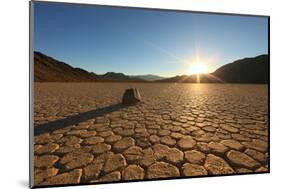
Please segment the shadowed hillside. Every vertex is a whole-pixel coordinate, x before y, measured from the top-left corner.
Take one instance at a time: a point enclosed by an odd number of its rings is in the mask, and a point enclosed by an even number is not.
[[[37,82],[79,82],[83,81],[84,82],[95,81],[97,80],[97,76],[96,74],[87,72],[87,71],[80,68],[74,68],[67,64],[63,62],[56,60],[53,58],[45,55],[39,52],[34,52],[34,81]]]
[[[233,63],[227,64],[221,67],[214,72],[213,75],[223,80],[228,83],[268,83],[268,72],[269,66],[268,59],[268,55],[262,55],[252,58],[247,58],[235,61]]]

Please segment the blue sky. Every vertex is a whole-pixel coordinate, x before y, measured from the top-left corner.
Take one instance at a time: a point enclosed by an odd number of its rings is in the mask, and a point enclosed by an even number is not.
[[[34,47],[36,51],[40,51],[48,55],[65,62],[75,67],[79,67],[96,73],[101,74],[111,71],[124,73],[129,75],[148,74],[155,74],[165,76],[170,76],[187,74],[189,68],[198,58],[207,65],[209,72],[213,71],[223,65],[238,59],[260,55],[268,53],[268,21],[266,17],[256,17],[180,12],[123,8],[95,6],[89,6],[70,4],[49,3],[35,2],[35,24],[34,29],[35,36]]]

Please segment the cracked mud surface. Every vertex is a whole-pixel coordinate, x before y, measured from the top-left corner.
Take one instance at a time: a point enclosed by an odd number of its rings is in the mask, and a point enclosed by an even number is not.
[[[260,172],[268,172],[268,100],[267,85],[206,84],[153,84],[131,83],[35,83],[34,114],[35,129],[34,146],[34,181],[36,186],[44,185],[110,182],[124,180],[134,180],[211,175]],[[119,104],[124,90],[131,87],[139,88],[143,102],[133,106],[123,106]]]

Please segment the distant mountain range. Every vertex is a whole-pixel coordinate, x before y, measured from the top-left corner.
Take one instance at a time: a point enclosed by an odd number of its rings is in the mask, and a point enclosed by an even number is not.
[[[128,76],[122,73],[108,72],[106,74],[100,75],[99,76],[98,80],[103,81],[131,81],[138,82],[136,81],[140,82],[145,81],[145,80],[135,77]]]
[[[130,76],[133,77],[138,78],[148,81],[155,81],[165,79],[165,77],[159,76],[157,75],[147,74],[145,75],[140,75]]]
[[[80,68],[75,68],[65,63],[48,56],[40,52],[34,52],[34,81],[37,82],[94,82],[98,81],[137,82],[175,82],[190,83],[197,82],[197,75],[192,75],[190,76],[184,75],[167,78],[155,75],[150,74],[144,75],[139,75],[129,76],[122,73],[108,72],[102,75],[87,71]],[[235,61],[233,63],[227,64],[219,68],[215,72],[208,74],[200,74],[200,82],[203,83],[268,83],[268,68],[269,70],[268,61],[268,55],[262,55],[252,58],[247,58]]]

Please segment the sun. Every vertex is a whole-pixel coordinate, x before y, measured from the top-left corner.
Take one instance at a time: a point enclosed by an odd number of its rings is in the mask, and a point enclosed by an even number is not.
[[[190,75],[195,74],[203,74],[208,72],[208,70],[206,64],[202,62],[195,62],[197,63],[193,63],[190,67],[188,72]]]

